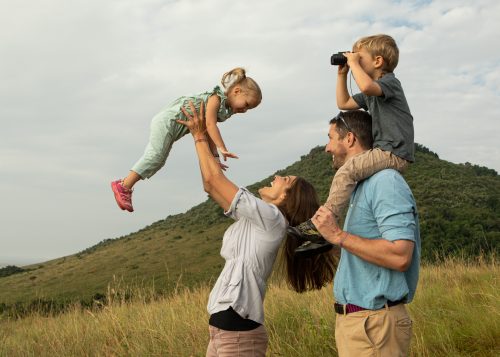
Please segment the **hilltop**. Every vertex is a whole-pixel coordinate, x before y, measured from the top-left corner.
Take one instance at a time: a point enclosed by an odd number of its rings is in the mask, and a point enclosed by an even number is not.
[[[154,287],[157,292],[170,293],[180,286],[193,287],[215,278],[221,270],[223,262],[219,254],[223,232],[231,222],[214,202],[209,199],[184,213],[170,216],[129,235],[103,241],[98,244],[76,254],[38,264],[22,267],[20,271],[10,267],[0,269],[0,311],[16,304],[42,304],[51,301],[63,305],[69,302],[80,301],[84,304],[107,295],[109,287],[126,286]],[[496,256],[500,247],[500,178],[494,170],[468,163],[454,164],[440,159],[437,154],[417,143],[416,162],[405,172],[405,177],[414,193],[420,214],[423,258],[429,262],[449,255],[476,256],[485,252],[493,252]],[[333,174],[331,167],[331,157],[323,152],[323,147],[316,147],[293,164],[275,173],[283,175],[290,174],[303,176],[315,185],[322,200],[326,198]],[[253,193],[259,187],[270,182],[272,175],[248,187]]]

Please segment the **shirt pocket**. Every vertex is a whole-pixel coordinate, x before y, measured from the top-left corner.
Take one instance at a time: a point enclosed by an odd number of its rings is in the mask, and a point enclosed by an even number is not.
[[[242,267],[238,265],[234,265],[231,270],[230,268],[222,277],[221,291],[219,295],[220,297],[218,300],[219,303],[230,303],[235,302],[238,298],[241,288],[243,277]]]
[[[348,230],[357,234],[363,237],[368,237],[372,236],[374,229],[378,231],[377,223],[373,216],[371,209],[365,202],[356,200],[350,204],[349,211],[350,209],[348,220],[345,226],[350,228]]]

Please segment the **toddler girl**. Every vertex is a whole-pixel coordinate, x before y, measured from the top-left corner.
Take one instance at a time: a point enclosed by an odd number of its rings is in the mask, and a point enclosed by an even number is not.
[[[152,120],[149,142],[143,155],[125,178],[113,181],[111,185],[118,206],[123,210],[134,212],[131,199],[133,188],[137,181],[153,176],[164,165],[174,142],[190,132],[186,127],[176,122],[176,120],[188,120],[181,110],[182,106],[190,113],[189,102],[194,102],[197,111],[202,100],[206,109],[206,123],[209,140],[210,148],[214,156],[218,158],[218,150],[226,161],[229,158],[239,158],[235,154],[228,151],[217,126],[217,122],[223,122],[236,113],[243,113],[258,106],[262,99],[262,93],[257,83],[252,78],[247,77],[244,69],[238,67],[224,74],[221,81],[224,91],[218,86],[212,90],[198,94],[180,97],[172,103],[161,110]],[[220,162],[221,167],[225,170],[227,166]]]

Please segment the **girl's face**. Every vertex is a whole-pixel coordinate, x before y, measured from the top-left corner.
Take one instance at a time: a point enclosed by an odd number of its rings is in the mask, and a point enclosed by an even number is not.
[[[240,86],[234,86],[228,94],[227,98],[227,102],[230,108],[232,109],[233,113],[244,113],[248,110],[254,108],[260,104],[260,100],[256,98],[252,91],[247,91],[243,90]]]

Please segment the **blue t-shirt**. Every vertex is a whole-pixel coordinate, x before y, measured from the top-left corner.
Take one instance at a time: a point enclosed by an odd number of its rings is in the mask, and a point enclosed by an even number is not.
[[[383,267],[367,262],[343,249],[341,251],[341,257],[334,281],[334,293],[336,301],[342,304],[350,303],[369,309],[378,309],[383,307],[387,300],[396,301],[403,299],[408,303],[412,300],[415,293],[419,274],[420,252],[420,239],[419,224],[416,203],[412,193],[404,178],[396,170],[388,169],[379,172],[358,184],[352,196],[344,227],[344,231],[369,239],[386,239],[390,241],[401,240],[409,240],[415,242],[411,265],[405,273]]]

